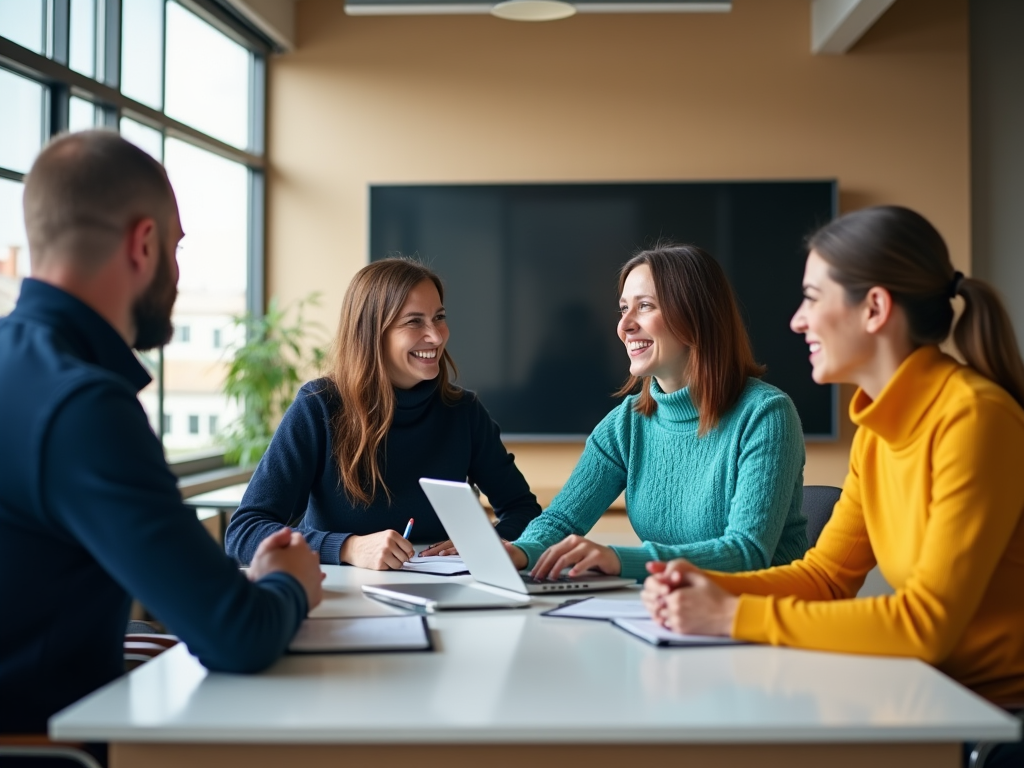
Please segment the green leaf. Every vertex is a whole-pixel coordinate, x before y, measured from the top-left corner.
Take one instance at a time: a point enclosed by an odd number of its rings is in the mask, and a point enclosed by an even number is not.
[[[323,345],[323,328],[321,324],[306,320],[304,313],[306,307],[319,305],[321,293],[316,292],[282,309],[276,297],[270,298],[264,317],[254,317],[248,313],[231,318],[233,325],[244,330],[244,341],[232,343],[224,352],[231,355],[223,388],[224,394],[239,403],[241,416],[222,430],[219,440],[225,451],[225,461],[248,466],[258,462],[268,448],[273,435],[273,425],[291,404],[301,383],[300,371],[310,366],[321,369],[326,357]],[[313,343],[306,349],[306,338],[312,338]]]

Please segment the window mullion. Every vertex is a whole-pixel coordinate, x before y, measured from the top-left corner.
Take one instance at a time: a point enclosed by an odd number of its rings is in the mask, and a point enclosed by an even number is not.
[[[256,53],[250,53],[250,87],[249,110],[249,151],[257,155],[263,155],[265,150],[266,116],[265,104],[266,100],[266,62],[265,57]]]
[[[265,248],[265,177],[262,171],[250,169],[248,175],[248,209],[247,290],[247,309],[252,318],[263,318],[265,304],[265,290],[264,286],[265,266],[264,252]]]
[[[54,61],[67,66],[69,61],[70,17],[70,0],[51,0],[51,20],[50,27],[52,38],[49,42],[52,53],[51,57]]]
[[[122,4],[121,0],[103,0],[103,20],[101,81],[112,88],[120,89],[121,35]]]
[[[265,176],[262,171],[251,168],[249,172],[248,197],[248,222],[249,228],[247,270],[247,309],[252,317],[259,318],[263,316],[265,305],[265,207],[266,201]],[[256,53],[250,53],[249,143],[250,152],[260,155],[264,153],[266,110],[266,57]]]
[[[17,182],[23,182],[25,174],[5,168],[0,167],[0,179],[5,179]]]
[[[70,0],[51,0],[50,9],[51,16],[50,29],[52,37],[49,43],[53,60],[67,67],[69,60],[70,28]],[[42,124],[47,135],[42,136],[44,143],[52,136],[68,130],[68,124],[70,104],[70,90],[66,84],[58,83],[50,83],[48,104],[43,108],[49,113],[43,115]]]

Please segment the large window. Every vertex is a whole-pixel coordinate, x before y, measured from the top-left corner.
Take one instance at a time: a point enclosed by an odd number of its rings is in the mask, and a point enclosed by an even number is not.
[[[221,392],[226,366],[225,353],[240,336],[232,318],[246,311],[262,311],[263,141],[264,65],[270,44],[233,14],[225,0],[0,0],[0,154],[0,315],[9,313],[16,302],[22,278],[29,274],[29,257],[21,207],[22,179],[44,142],[57,133],[101,126],[112,128],[165,164],[178,201],[184,236],[178,254],[180,281],[174,321],[178,331],[166,348],[141,356],[155,379],[139,396],[154,429],[161,437],[169,458],[216,448],[217,429],[238,416]]]

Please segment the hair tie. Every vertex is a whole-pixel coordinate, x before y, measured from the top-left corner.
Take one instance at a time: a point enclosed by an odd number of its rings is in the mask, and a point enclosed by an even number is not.
[[[952,299],[958,295],[961,284],[965,277],[963,273],[959,271],[955,271],[953,279],[950,285],[949,294],[949,298]]]

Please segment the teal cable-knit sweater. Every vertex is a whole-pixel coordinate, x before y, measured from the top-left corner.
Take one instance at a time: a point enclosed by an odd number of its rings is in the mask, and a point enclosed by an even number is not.
[[[637,396],[631,395],[603,419],[588,438],[582,456],[562,490],[540,517],[534,519],[514,544],[526,553],[531,568],[546,549],[571,534],[585,535],[624,489],[629,522],[643,543],[640,547],[612,547],[621,561],[623,577],[644,578],[646,561],[683,557],[702,568],[733,572],[756,570],[787,563],[803,556],[807,548],[806,519],[801,510],[805,451],[800,421],[792,401],[781,390],[751,377],[737,402],[703,438],[697,435],[698,413],[686,388],[670,394],[663,393],[653,378],[650,387],[658,408],[650,418],[634,411]]]

